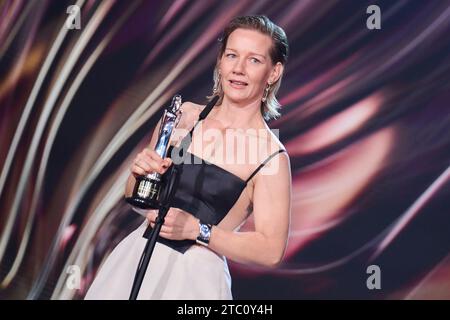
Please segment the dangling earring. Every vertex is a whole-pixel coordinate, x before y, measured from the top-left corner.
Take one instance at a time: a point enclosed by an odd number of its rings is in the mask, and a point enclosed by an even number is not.
[[[219,70],[218,73],[217,81],[215,81],[213,89],[213,95],[217,95],[218,91],[219,91],[220,83],[220,79],[221,75]]]
[[[266,86],[262,100],[262,102],[266,102],[270,89],[271,84],[269,82],[267,86]]]

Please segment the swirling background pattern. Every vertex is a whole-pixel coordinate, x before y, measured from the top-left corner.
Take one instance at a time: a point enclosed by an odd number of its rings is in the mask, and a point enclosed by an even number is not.
[[[185,99],[203,104],[212,87],[212,73],[221,30],[233,16],[248,14],[265,14],[285,29],[289,39],[291,52],[279,96],[282,106],[282,117],[269,123],[271,128],[280,130],[280,138],[290,154],[293,179],[292,219],[288,249],[283,264],[275,270],[230,263],[234,298],[275,299],[328,298],[391,299],[450,299],[450,1],[392,0],[296,1],[189,1],[5,0],[0,2],[0,165],[0,299],[82,299],[99,267],[117,243],[142,222],[142,217],[130,209],[122,196],[131,160],[147,144],[157,121],[174,94],[180,93]],[[381,10],[381,29],[370,30],[366,25],[368,5],[377,4]],[[66,23],[70,4],[80,7],[80,29],[69,29]],[[75,274],[82,276],[78,287],[68,286],[68,279]],[[379,275],[379,288],[369,288],[374,275]],[[252,219],[242,228],[252,230]]]

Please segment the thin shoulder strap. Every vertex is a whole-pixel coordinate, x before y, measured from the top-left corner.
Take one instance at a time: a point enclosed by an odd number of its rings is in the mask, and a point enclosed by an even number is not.
[[[198,121],[200,121],[207,117],[207,116],[215,105],[219,99],[219,96],[214,96],[212,99],[205,107],[199,115]]]
[[[204,119],[205,119],[217,102],[220,96],[216,96],[212,98],[212,99],[205,107],[200,113],[197,121],[186,136],[181,140],[180,146],[184,152],[185,151],[189,149],[188,148],[192,140],[193,131],[198,124],[198,123]]]
[[[219,98],[219,96],[216,96],[212,98],[212,99],[205,107],[200,113],[197,121],[191,129],[189,133],[189,136],[192,137],[193,132],[198,123],[204,119],[205,119],[217,102]]]
[[[286,150],[284,149],[280,149],[272,154],[267,158],[264,161],[264,162],[259,165],[253,172],[250,176],[245,182],[246,184],[251,180],[254,175],[256,175],[259,170],[273,158],[273,157],[282,152],[286,152]]]

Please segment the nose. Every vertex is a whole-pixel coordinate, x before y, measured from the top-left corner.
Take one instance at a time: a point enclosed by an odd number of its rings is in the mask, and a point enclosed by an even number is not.
[[[234,74],[238,74],[241,75],[245,74],[245,64],[244,66],[245,60],[243,59],[236,59],[236,61],[233,67],[233,70],[232,70]]]

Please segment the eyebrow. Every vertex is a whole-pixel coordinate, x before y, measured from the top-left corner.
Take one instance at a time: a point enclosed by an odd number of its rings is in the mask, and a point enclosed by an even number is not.
[[[264,55],[252,52],[250,52],[251,55],[255,55],[263,57],[265,59],[266,57]],[[237,52],[237,50],[230,48],[226,47],[228,48],[225,48],[225,50],[230,50],[236,52]]]

